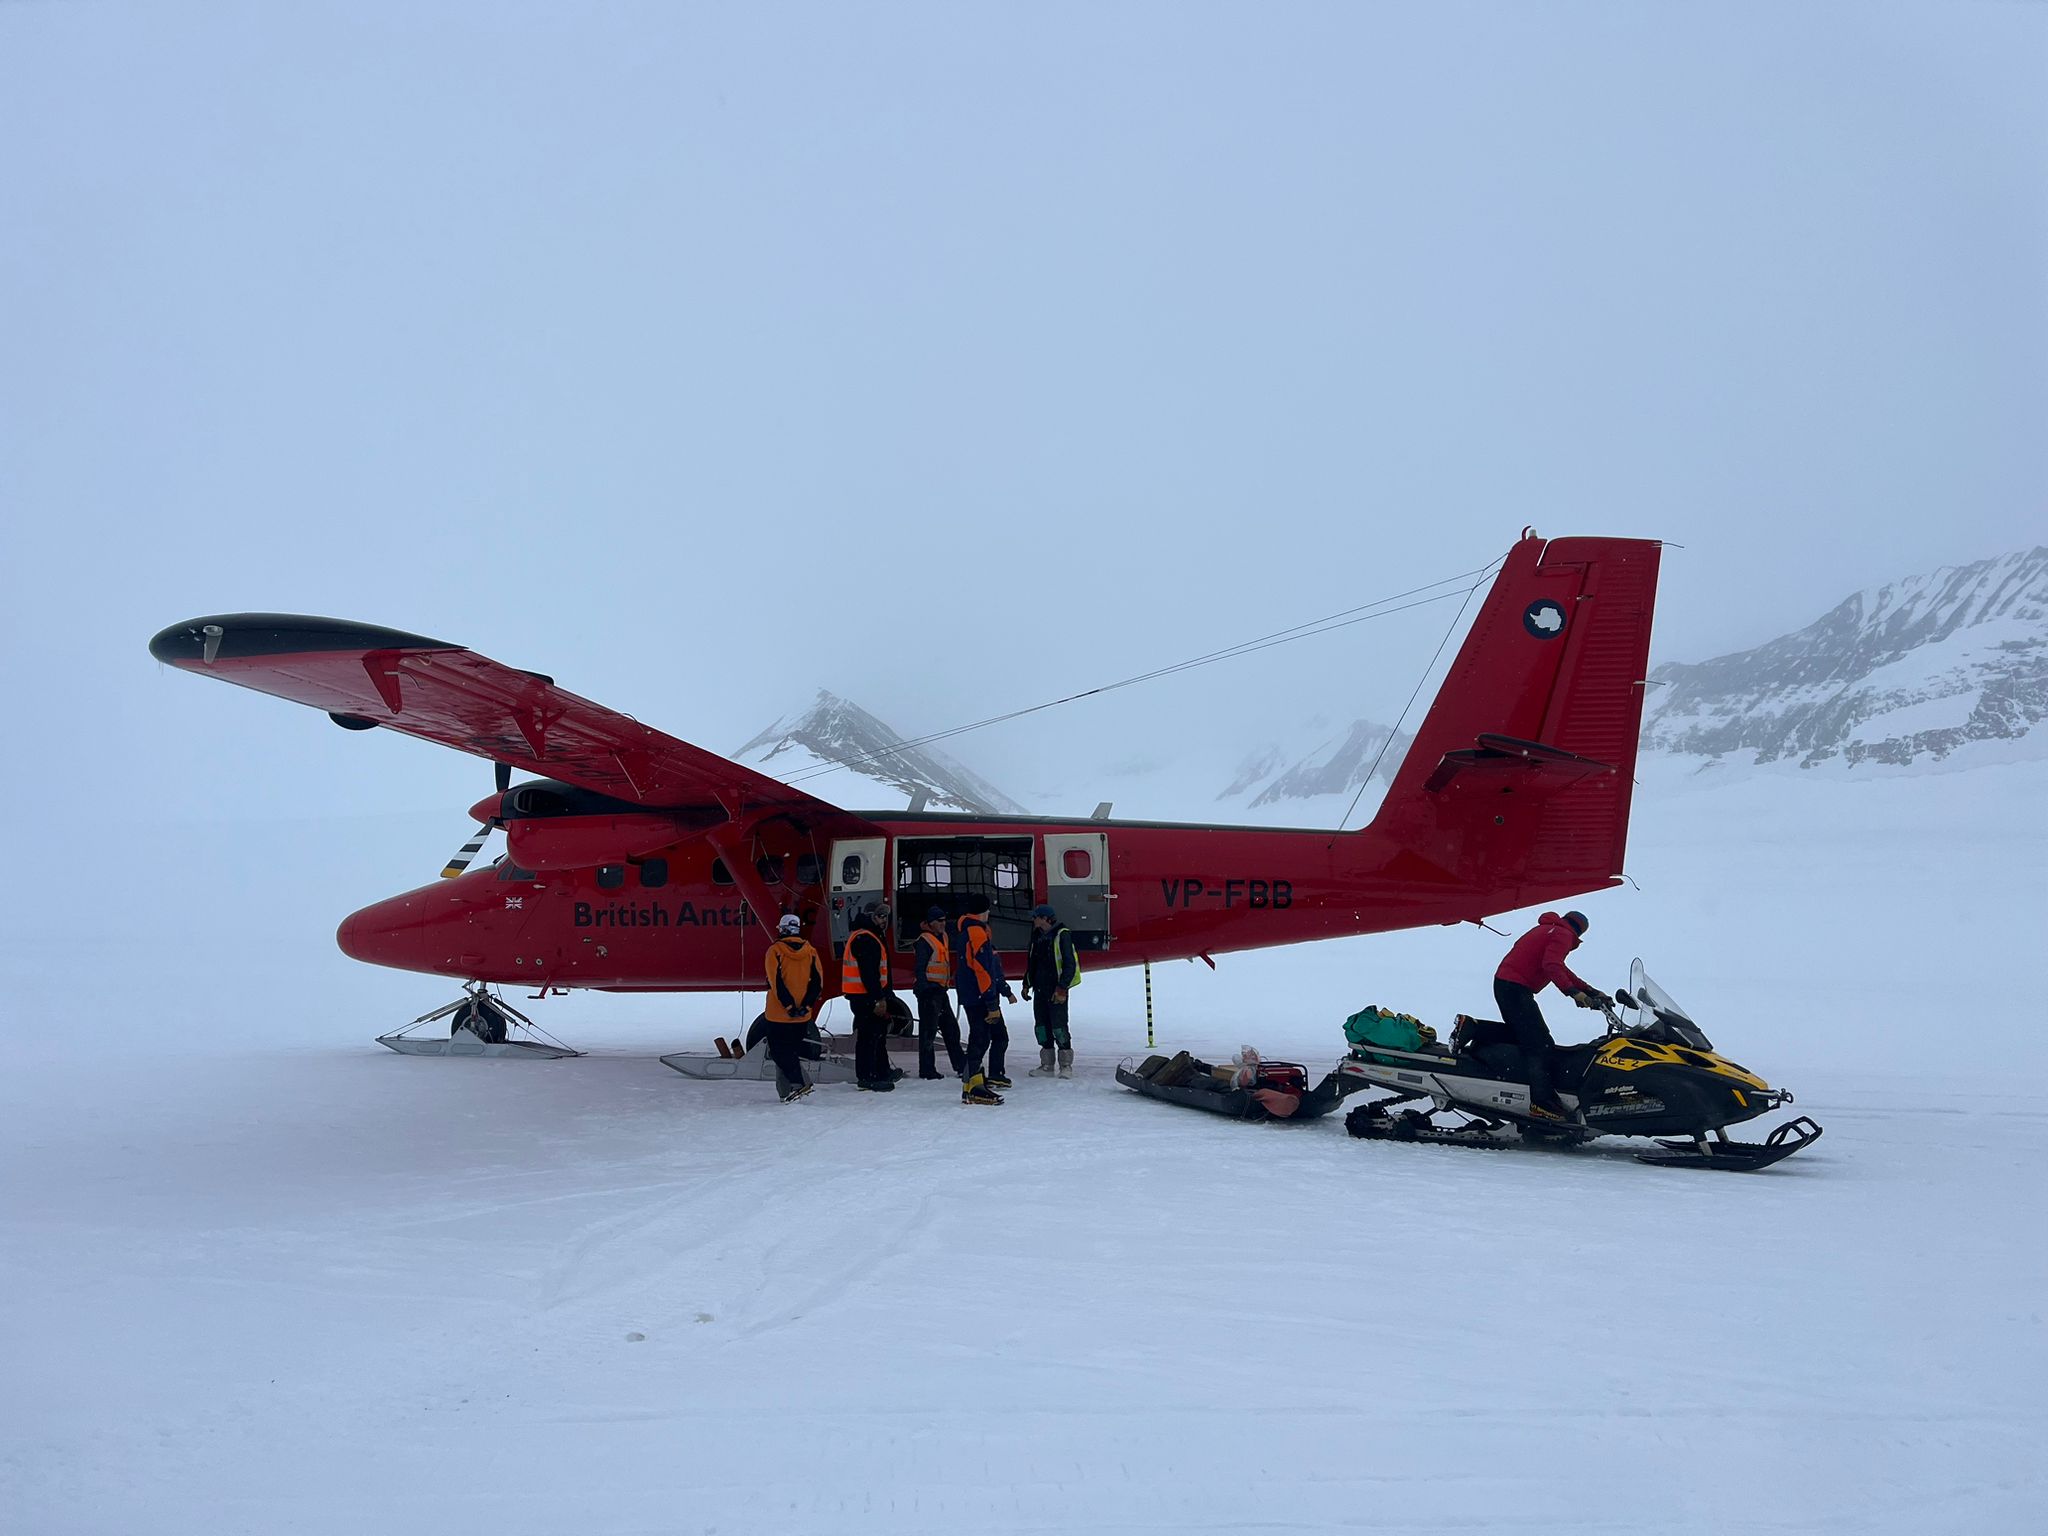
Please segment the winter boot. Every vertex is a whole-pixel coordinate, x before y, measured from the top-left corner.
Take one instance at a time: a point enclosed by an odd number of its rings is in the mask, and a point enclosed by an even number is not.
[[[1007,1075],[991,1073],[986,1076],[986,1083],[990,1088],[1007,1089],[1014,1086],[1013,1082]]]
[[[860,1091],[883,1092],[893,1091],[895,1086],[895,1080],[885,1077],[876,1079],[857,1080],[856,1086]]]
[[[779,1090],[781,1102],[787,1104],[795,1101],[813,1092],[813,1085],[806,1082],[793,1085],[786,1084],[781,1086]]]
[[[1071,1048],[1063,1048],[1058,1051],[1057,1062],[1057,1074],[1059,1078],[1070,1079],[1073,1075],[1073,1052]]]
[[[999,1105],[1005,1101],[989,1087],[984,1076],[980,1074],[975,1074],[964,1082],[961,1097],[962,1105]]]
[[[1050,1048],[1042,1048],[1039,1054],[1041,1063],[1028,1074],[1033,1077],[1048,1078],[1056,1075],[1054,1050]]]

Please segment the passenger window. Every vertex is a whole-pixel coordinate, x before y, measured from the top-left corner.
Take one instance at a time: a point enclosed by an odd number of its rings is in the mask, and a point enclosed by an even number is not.
[[[820,883],[823,875],[822,863],[817,855],[808,853],[799,856],[796,867],[796,881],[799,886],[812,886]]]
[[[711,878],[714,886],[731,886],[735,883],[729,870],[722,859],[714,859],[711,869]]]
[[[863,860],[860,854],[849,854],[842,859],[839,884],[846,887],[858,887],[862,882]]]
[[[642,860],[639,865],[639,882],[642,887],[651,889],[666,886],[670,874],[666,858],[655,857]]]
[[[1063,872],[1068,879],[1077,881],[1089,878],[1092,867],[1092,860],[1088,850],[1081,848],[1071,848],[1064,851],[1062,857]]]
[[[910,887],[913,882],[913,873],[912,866],[906,861],[899,861],[897,883],[899,890]]]
[[[1021,883],[1021,872],[1016,860],[1005,858],[995,863],[993,870],[993,880],[998,889],[1011,890],[1018,888]]]
[[[780,884],[783,878],[784,862],[781,856],[765,855],[755,861],[755,869],[764,882],[770,884]]]
[[[933,858],[924,864],[924,879],[926,884],[935,887],[950,887],[952,874],[950,861],[945,858]]]
[[[621,864],[608,864],[597,867],[597,884],[600,889],[616,889],[622,887],[625,881],[625,866]]]

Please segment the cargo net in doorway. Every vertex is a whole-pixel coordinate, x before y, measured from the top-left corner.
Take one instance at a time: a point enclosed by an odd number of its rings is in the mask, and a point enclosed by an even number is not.
[[[1028,837],[900,838],[897,843],[897,884],[895,908],[899,946],[909,948],[929,908],[942,907],[950,920],[962,915],[969,897],[984,894],[990,899],[993,934],[998,950],[1020,951],[1029,947],[1031,910],[1034,904],[1033,840]]]

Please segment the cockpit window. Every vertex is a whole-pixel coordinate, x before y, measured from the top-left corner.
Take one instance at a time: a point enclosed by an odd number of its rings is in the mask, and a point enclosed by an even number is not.
[[[494,867],[497,869],[497,878],[501,881],[533,881],[536,877],[534,872],[522,868],[513,863],[508,856],[501,856]]]

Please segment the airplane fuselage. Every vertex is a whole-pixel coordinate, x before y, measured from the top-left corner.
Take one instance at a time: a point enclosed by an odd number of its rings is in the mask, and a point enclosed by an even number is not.
[[[915,813],[865,813],[842,828],[768,827],[750,841],[756,867],[735,869],[701,836],[630,863],[557,871],[522,870],[510,859],[376,903],[341,924],[340,947],[360,960],[453,977],[497,982],[633,990],[734,990],[760,986],[768,934],[755,909],[799,912],[820,952],[835,952],[854,907],[882,895],[894,906],[895,984],[907,986],[916,926],[933,905],[953,916],[970,893],[994,898],[999,949],[1016,959],[1028,941],[1028,909],[1051,900],[1080,939],[1092,970],[1484,917],[1523,904],[1580,894],[1588,885],[1476,889],[1421,861],[1374,832]],[[849,848],[867,849],[865,879],[842,880]]]

